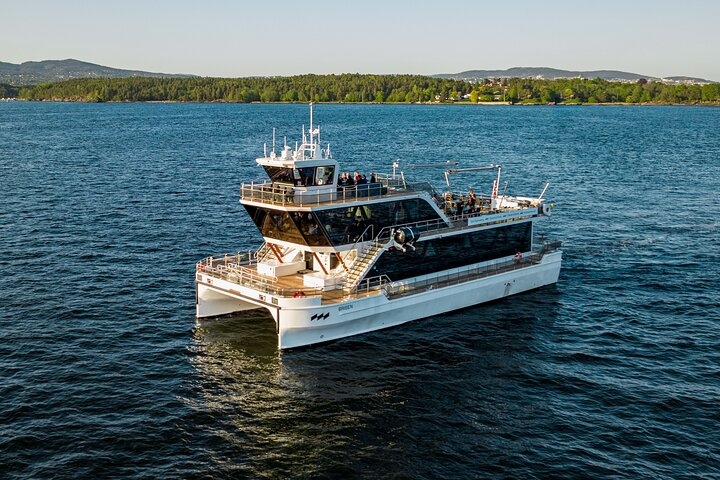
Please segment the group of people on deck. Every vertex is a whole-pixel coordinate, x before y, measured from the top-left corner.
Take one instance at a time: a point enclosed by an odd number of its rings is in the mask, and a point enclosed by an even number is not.
[[[370,173],[370,177],[369,181],[366,175],[362,175],[356,170],[352,176],[347,172],[341,174],[339,178],[339,186],[350,186],[367,184],[376,182],[376,178],[373,172]]]
[[[463,199],[458,200],[456,207],[456,214],[460,215],[464,213],[472,213],[476,211],[476,208],[479,208],[478,201],[476,196],[472,187],[470,187],[467,197],[464,202]]]

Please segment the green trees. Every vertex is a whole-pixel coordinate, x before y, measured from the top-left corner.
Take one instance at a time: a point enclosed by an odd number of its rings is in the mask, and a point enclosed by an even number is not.
[[[701,97],[702,101],[707,102],[720,102],[720,84],[713,84],[709,85],[704,85],[702,88]]]
[[[340,75],[302,75],[290,77],[256,78],[133,78],[111,79],[98,78],[82,79],[24,87],[0,85],[0,97],[16,97],[27,100],[54,100],[104,102],[109,101],[174,101],[279,102],[306,102],[310,101],[337,102],[393,102],[402,103],[467,101],[460,98],[467,95],[470,102],[489,102],[506,100],[515,103],[596,103],[615,102],[638,103],[720,103],[720,85],[666,85],[658,82],[618,83],[597,79],[590,80],[578,78],[552,80],[512,79],[476,84],[460,81],[412,75],[374,75],[344,74]]]
[[[260,101],[265,102],[277,102],[281,99],[279,93],[275,89],[268,87],[263,90],[260,96]]]
[[[0,98],[17,98],[20,88],[12,86],[8,84],[4,84],[0,83]]]

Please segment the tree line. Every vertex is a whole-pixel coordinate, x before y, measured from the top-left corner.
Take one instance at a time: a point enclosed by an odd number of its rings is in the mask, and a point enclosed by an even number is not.
[[[470,92],[472,86],[466,82],[413,75],[374,75],[345,74],[341,75],[303,75],[288,77],[218,78],[129,78],[107,79],[79,79],[20,88],[18,98],[29,100],[110,101],[182,101],[205,102],[217,101],[238,102],[377,102],[423,102],[460,97]]]
[[[644,103],[681,104],[720,103],[720,84],[694,85],[672,85],[659,82],[648,82],[642,79],[634,83],[612,82],[600,79],[587,79],[573,78],[552,80],[512,79],[506,82],[493,82],[477,87],[471,97],[471,101],[476,94],[479,100],[497,101],[500,96],[512,103],[623,103],[640,104]]]
[[[564,79],[552,80],[518,79],[489,80],[475,83],[415,75],[385,75],[344,74],[340,75],[302,75],[287,77],[219,78],[104,78],[78,79],[21,87],[0,84],[0,97],[28,100],[45,100],[99,102],[167,101],[194,102],[310,102],[406,103],[427,102],[504,102],[526,104],[642,103],[685,104],[720,104],[720,84],[696,85],[669,85],[641,80],[635,83],[610,82],[600,79]]]

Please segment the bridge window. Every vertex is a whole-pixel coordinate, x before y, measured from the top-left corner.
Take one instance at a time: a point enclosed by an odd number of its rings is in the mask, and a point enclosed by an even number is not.
[[[293,170],[289,168],[270,166],[263,166],[271,181],[275,183],[279,183],[294,184],[295,182],[293,174]]]

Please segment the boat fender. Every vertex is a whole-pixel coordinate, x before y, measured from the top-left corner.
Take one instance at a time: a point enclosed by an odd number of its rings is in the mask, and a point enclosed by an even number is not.
[[[541,206],[541,213],[544,215],[549,216],[550,214],[550,206],[547,204],[543,203]]]

